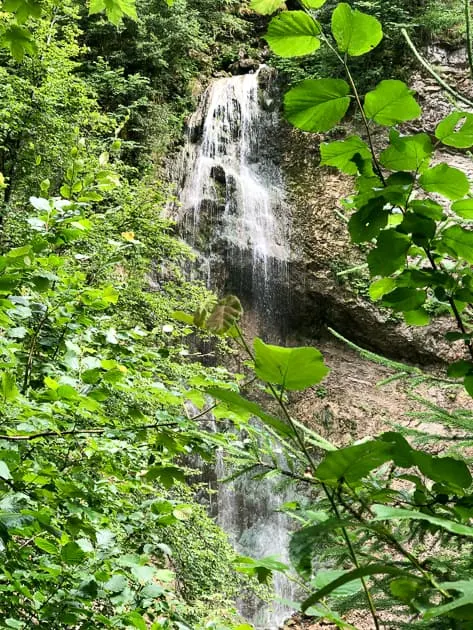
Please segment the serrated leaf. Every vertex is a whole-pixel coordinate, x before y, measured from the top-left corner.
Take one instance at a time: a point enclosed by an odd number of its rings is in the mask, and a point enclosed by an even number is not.
[[[16,25],[11,25],[3,31],[0,37],[0,47],[8,49],[15,60],[19,62],[23,60],[25,54],[35,55],[37,51],[37,47],[30,32],[24,27]]]
[[[394,230],[383,230],[378,237],[376,248],[371,251],[368,255],[367,260],[370,272],[372,276],[378,275],[387,276],[393,273],[405,264],[407,253],[411,245],[411,241],[409,237]]]
[[[459,216],[466,220],[473,220],[473,198],[466,199],[462,199],[454,202],[451,207],[452,211],[456,213]]]
[[[399,312],[413,311],[419,309],[425,302],[427,295],[425,290],[419,290],[414,288],[404,287],[400,287],[382,297],[382,301],[394,311]]]
[[[287,390],[298,390],[307,388],[319,382],[328,374],[329,370],[324,364],[322,355],[316,348],[308,347],[287,348],[266,344],[260,338],[255,338],[254,342],[255,364],[255,372],[260,379],[269,383],[280,385]]]
[[[71,565],[80,564],[86,558],[86,554],[84,552],[77,543],[73,542],[69,542],[61,548],[60,555],[62,560],[67,564]]]
[[[385,201],[383,197],[375,197],[377,198],[371,199],[356,212],[351,215],[348,226],[351,238],[354,243],[360,243],[370,241],[378,235],[388,223],[389,211],[385,209]]]
[[[435,136],[444,144],[458,148],[468,148],[473,146],[473,114],[461,111],[453,112],[439,123],[435,132]]]
[[[350,86],[342,79],[309,79],[302,82],[287,92],[284,99],[286,119],[296,127],[305,131],[316,132],[327,131],[337,124],[344,116],[350,104]]]
[[[401,122],[418,118],[421,114],[421,109],[413,96],[413,93],[404,82],[396,80],[382,80],[374,90],[366,94],[364,104],[364,112],[368,118],[382,125],[389,126],[395,125]]]
[[[236,296],[230,295],[219,301],[214,307],[207,319],[206,324],[206,328],[210,331],[216,334],[223,334],[231,329],[238,321],[241,317],[243,310],[240,301]]]
[[[473,232],[465,229],[459,226],[451,226],[442,232],[442,241],[457,257],[462,258],[473,265]]]
[[[303,11],[286,11],[273,18],[270,23],[265,38],[273,52],[278,55],[284,57],[291,57],[307,55],[317,50],[320,46],[320,40],[317,38],[321,31],[320,27],[317,22]]]
[[[380,299],[387,293],[391,292],[396,286],[396,280],[392,278],[386,277],[388,278],[381,278],[375,281],[370,285],[369,290],[369,294],[372,300],[376,301]]]
[[[428,313],[425,309],[421,308],[416,310],[403,312],[403,314],[405,321],[408,325],[417,326],[427,326],[430,322],[430,317]]]
[[[125,17],[128,17],[132,19],[137,19],[135,0],[90,0],[89,5],[89,15],[105,12],[106,15],[110,22],[116,25]]]
[[[337,168],[343,172],[352,175],[356,175],[359,169],[353,157],[358,156],[362,160],[369,160],[371,163],[371,153],[367,144],[358,136],[352,136],[343,140],[320,144],[321,158],[320,165],[332,166]]]
[[[425,191],[430,192],[438,193],[451,200],[456,200],[464,196],[468,193],[470,186],[467,176],[461,170],[451,167],[444,163],[442,163],[425,171],[419,180],[419,184]]]
[[[333,12],[331,21],[332,33],[337,43],[339,51],[347,54],[351,56],[360,56],[369,52],[375,48],[382,40],[383,34],[382,28],[380,22],[374,17],[351,8],[347,3],[339,3]]]
[[[380,440],[371,440],[360,444],[351,446],[327,453],[315,472],[315,477],[321,481],[328,484],[338,484],[341,480],[345,480],[349,483],[357,482],[372,471],[391,459],[391,445]]]
[[[380,162],[386,168],[393,171],[416,171],[420,172],[428,166],[433,150],[432,143],[429,136],[424,133],[420,133],[413,136],[399,137],[393,137],[389,146],[380,154]]]

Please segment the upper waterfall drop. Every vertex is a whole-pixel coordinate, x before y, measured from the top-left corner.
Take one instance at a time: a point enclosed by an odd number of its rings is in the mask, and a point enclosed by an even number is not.
[[[290,258],[288,210],[284,201],[284,187],[281,172],[270,148],[280,122],[270,94],[274,71],[262,65],[255,73],[215,79],[207,88],[196,111],[189,119],[187,137],[180,170],[178,196],[180,208],[178,212],[185,239],[200,253],[204,275],[213,289],[229,291],[239,294],[263,318],[280,310],[274,303],[277,296],[281,296],[279,286],[287,281],[287,264]]]

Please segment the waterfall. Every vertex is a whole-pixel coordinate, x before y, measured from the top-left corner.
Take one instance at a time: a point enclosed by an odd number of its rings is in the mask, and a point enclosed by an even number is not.
[[[288,209],[284,199],[284,185],[278,162],[277,135],[280,124],[273,80],[275,72],[263,65],[256,73],[216,79],[207,88],[189,121],[186,141],[176,179],[178,183],[178,202],[174,209],[184,237],[198,255],[198,278],[206,279],[208,287],[221,293],[235,293],[256,316],[266,335],[273,333],[277,337],[284,334],[285,310],[288,305],[288,263],[290,259]],[[256,557],[276,556],[286,563],[290,526],[289,519],[277,509],[289,498],[275,489],[275,481],[267,479],[255,481],[246,476],[229,483],[218,483],[215,517],[240,554]],[[256,598],[238,601],[240,613],[259,630],[276,630],[292,612],[289,606],[278,601],[266,605]],[[274,591],[279,598],[290,600],[295,598],[293,584],[282,575],[275,574]],[[227,476],[221,454],[214,474],[220,479]]]
[[[256,73],[216,79],[207,88],[196,111],[189,120],[186,144],[180,169],[179,216],[185,239],[199,253],[200,277],[205,277],[210,288],[239,295],[266,326],[284,316],[288,261],[290,257],[288,242],[288,210],[284,201],[284,188],[274,142],[280,122],[272,90],[273,71],[264,65]]]

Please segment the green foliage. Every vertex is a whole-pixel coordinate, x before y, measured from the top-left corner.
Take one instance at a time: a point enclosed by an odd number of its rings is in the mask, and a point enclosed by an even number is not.
[[[350,103],[349,92],[349,86],[345,81],[337,79],[319,79],[317,80],[306,80],[290,90],[285,96],[285,110],[287,119],[293,124],[304,131],[319,132],[328,130],[340,121],[347,111]]]
[[[337,44],[339,51],[354,57],[363,55],[369,52],[379,44],[383,36],[382,28],[380,22],[374,17],[353,9],[347,3],[339,3],[332,14],[332,33]]]

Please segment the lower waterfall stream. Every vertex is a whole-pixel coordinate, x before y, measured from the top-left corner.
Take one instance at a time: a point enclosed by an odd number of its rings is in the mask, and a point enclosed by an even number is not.
[[[187,137],[178,174],[178,202],[177,212],[184,238],[196,251],[200,268],[199,274],[213,290],[235,293],[256,316],[258,323],[268,331],[274,321],[281,332],[283,326],[288,267],[290,255],[288,210],[284,201],[284,187],[281,172],[271,151],[271,139],[277,131],[279,120],[273,87],[274,71],[262,65],[256,73],[215,79],[203,94],[197,109],[189,120]],[[253,480],[246,475],[229,483],[217,483],[217,499],[213,509],[218,523],[226,531],[239,554],[256,557],[274,556],[283,562],[287,561],[290,525],[287,517],[277,510],[288,498],[275,490],[275,480]],[[277,601],[267,604],[255,599],[238,602],[240,613],[259,630],[277,630],[292,611],[290,605],[279,600],[294,600],[294,584],[281,574],[275,574],[274,585]],[[227,474],[221,457],[215,471],[217,479],[223,479]]]

